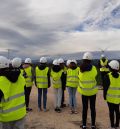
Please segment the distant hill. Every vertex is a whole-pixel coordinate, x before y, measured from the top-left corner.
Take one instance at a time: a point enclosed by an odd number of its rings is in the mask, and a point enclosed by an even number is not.
[[[84,52],[77,52],[75,53],[63,54],[51,56],[47,56],[47,57],[52,59],[56,58],[60,58],[60,57],[66,60],[68,59],[72,59],[81,60],[83,56]],[[120,59],[120,51],[108,51],[104,52],[104,54],[107,58],[111,60],[112,59]],[[100,57],[102,53],[103,52],[98,51],[94,51],[93,53],[92,51],[93,57],[93,59],[100,59]]]

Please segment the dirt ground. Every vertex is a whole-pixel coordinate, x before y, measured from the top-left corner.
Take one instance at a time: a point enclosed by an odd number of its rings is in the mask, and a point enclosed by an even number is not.
[[[77,114],[70,114],[69,111],[69,107],[65,107],[62,111],[61,113],[56,113],[54,110],[54,96],[52,87],[48,89],[48,99],[47,108],[49,108],[49,111],[47,112],[42,112],[44,111],[39,112],[38,110],[37,101],[37,88],[33,86],[33,87],[30,100],[30,107],[34,109],[32,110],[34,111],[27,113],[26,122],[26,128],[24,129],[80,129],[81,122],[82,118],[82,112],[81,97],[79,93],[77,93],[77,108],[79,113]],[[102,92],[100,89],[99,92],[97,96],[97,100],[96,109],[97,110],[96,117],[96,121],[97,129],[107,129],[109,125],[108,110],[106,102],[103,99]],[[90,115],[90,109],[88,112],[88,125],[87,123],[88,129],[90,129],[90,120],[91,122]],[[65,97],[65,101],[68,105],[68,93],[66,89]]]

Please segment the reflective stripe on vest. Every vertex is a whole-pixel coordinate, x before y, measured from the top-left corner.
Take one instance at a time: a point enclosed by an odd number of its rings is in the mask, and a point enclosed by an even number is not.
[[[93,82],[93,84],[97,81],[93,80],[95,81],[90,80],[92,81],[88,80],[90,81],[80,81],[81,83],[86,84],[92,84]]]
[[[48,72],[49,68],[47,66],[45,69],[41,70],[38,68],[38,65],[35,70],[36,76],[36,83],[38,88],[48,88]]]
[[[6,99],[2,99],[2,102],[8,102],[16,98],[18,98],[25,95],[23,91],[22,93],[17,94]]]
[[[61,84],[61,80],[60,79],[58,80],[54,80],[52,81],[54,85],[55,84]]]
[[[67,84],[65,84],[69,87],[76,87],[74,88],[78,87],[79,83],[78,75],[79,71],[79,70],[78,66],[77,68],[73,70],[74,69],[69,68],[67,71]]]
[[[47,77],[43,76],[36,76],[36,78],[46,78],[47,80]]]
[[[26,82],[26,87],[31,87],[33,84],[32,78],[32,74],[31,70],[32,72],[32,67],[30,66],[24,69],[26,73],[27,78],[25,78]]]
[[[24,102],[23,104],[21,104],[15,107],[5,110],[0,109],[0,113],[6,114],[17,110],[22,108],[26,105],[25,104]]]
[[[97,74],[97,70],[96,70],[95,66],[92,66],[92,67],[91,71],[88,71],[82,72],[80,70],[79,74],[78,78],[79,76],[79,83],[78,92],[82,94],[82,95],[89,96],[95,95],[98,91],[98,86],[96,86],[96,79],[95,79]]]
[[[104,63],[101,58],[100,61],[101,66],[100,71],[102,72],[106,71],[104,72],[108,72],[109,70],[110,69],[106,68],[108,62],[107,58]]]
[[[116,104],[120,104],[120,74],[118,78],[114,78],[111,73],[107,74],[109,75],[110,83],[110,85],[107,92],[107,96],[106,100],[111,103]]]
[[[51,70],[52,84],[54,88],[61,88],[62,86],[61,78],[63,71],[63,70],[58,71],[60,72],[55,72],[52,70]]]
[[[87,90],[88,91],[98,88],[98,86],[95,86],[91,88],[85,88],[78,86],[83,90]]]

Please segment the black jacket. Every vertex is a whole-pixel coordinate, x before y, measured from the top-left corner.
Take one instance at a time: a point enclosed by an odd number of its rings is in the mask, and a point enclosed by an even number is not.
[[[80,70],[82,73],[87,71],[91,71],[92,67],[92,64],[85,62],[83,62],[80,66]]]

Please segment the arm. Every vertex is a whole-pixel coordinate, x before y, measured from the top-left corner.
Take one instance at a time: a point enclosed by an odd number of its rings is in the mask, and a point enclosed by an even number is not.
[[[65,90],[66,86],[66,75],[63,71],[61,78],[62,84],[62,89]]]
[[[48,76],[48,88],[49,88],[51,83],[50,80],[50,68],[49,68],[47,76]]]

